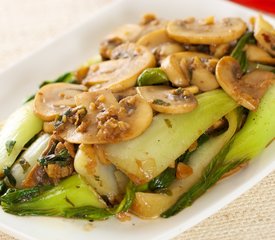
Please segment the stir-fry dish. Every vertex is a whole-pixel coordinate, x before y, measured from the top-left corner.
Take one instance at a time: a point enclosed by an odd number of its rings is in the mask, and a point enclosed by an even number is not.
[[[246,166],[249,161],[261,153],[275,138],[275,29],[261,16],[255,17],[248,23],[239,18],[216,19],[212,16],[205,19],[188,18],[175,20],[160,19],[153,14],[146,14],[138,24],[126,24],[106,36],[101,43],[98,56],[90,60],[78,69],[64,74],[55,80],[43,82],[36,93],[2,123],[0,135],[0,199],[2,208],[5,212],[22,216],[29,215],[54,216],[92,220],[100,220],[115,216],[122,221],[130,219],[130,213],[142,218],[171,217],[187,207],[220,180]]]

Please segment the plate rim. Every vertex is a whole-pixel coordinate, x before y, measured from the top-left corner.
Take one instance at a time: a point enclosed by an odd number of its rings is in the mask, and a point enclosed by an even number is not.
[[[239,197],[245,192],[259,182],[266,176],[275,170],[275,161],[272,164],[265,166],[265,169],[261,171],[247,182],[235,189],[236,190],[218,200],[218,207],[211,206],[205,209],[205,212],[202,211],[203,217],[197,217],[189,227],[183,227],[179,225],[171,231],[167,231],[153,239],[165,239],[168,237],[173,237],[192,227],[208,217],[219,211],[222,208]],[[20,58],[16,61],[0,71],[0,76],[11,70],[16,68],[17,65],[34,56],[38,54],[43,50],[51,46],[55,42],[69,34],[73,32],[81,26],[86,23],[91,21],[91,19],[95,18],[100,15],[105,11],[107,11],[117,5],[122,4],[128,0],[117,0],[102,7],[95,12],[91,14],[91,16],[70,28],[66,31],[58,35],[52,39],[43,43],[40,47],[29,53]],[[32,240],[36,238],[26,235],[25,233],[19,232],[15,229],[6,225],[5,225],[0,222],[0,229],[8,234],[12,236],[19,237],[22,239]],[[235,3],[230,2],[225,0],[211,0],[215,2],[222,1],[227,2],[230,4],[235,5],[239,8],[252,13],[256,14],[258,12],[256,10],[250,9]],[[270,18],[268,14],[266,18]],[[271,144],[275,146],[275,143]]]

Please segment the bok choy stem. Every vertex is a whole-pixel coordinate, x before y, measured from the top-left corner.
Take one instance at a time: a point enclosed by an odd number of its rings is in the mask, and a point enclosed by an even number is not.
[[[250,112],[246,121],[243,127],[222,150],[209,164],[201,179],[196,183],[185,193],[181,195],[175,204],[161,215],[162,217],[166,218],[174,215],[183,209],[189,206],[199,197],[218,181],[224,174],[231,170],[255,157],[275,138],[275,86],[274,84],[266,93],[262,99],[256,112]]]
[[[1,137],[0,140],[0,176],[3,176],[4,172],[3,173],[4,168],[9,167],[13,164],[17,157],[20,153],[27,142],[31,139],[39,132],[42,130],[42,122],[33,112],[33,102],[29,102],[29,103],[22,106],[9,116],[2,128],[0,132]],[[11,141],[13,143],[11,147],[10,145]]]
[[[197,95],[198,102],[198,106],[194,111],[182,114],[159,114],[154,117],[152,123],[144,133],[134,139],[114,144],[107,144],[102,147],[109,160],[129,177],[137,184],[144,184],[160,174],[180,156],[184,152],[189,148],[191,144],[199,138],[212,124],[237,107],[237,103],[221,90],[215,90]]]
[[[167,190],[167,194],[160,193],[140,192],[136,192],[136,198],[132,207],[132,209],[138,216],[147,218],[158,217],[162,213],[171,207],[183,193],[187,192],[195,183],[199,181],[204,172],[204,170],[207,166],[212,160],[232,137],[235,133],[238,128],[241,117],[241,112],[237,109],[232,111],[225,116],[228,122],[228,126],[227,130],[218,136],[214,136],[207,141],[202,144],[197,150],[192,153],[187,164],[193,169],[193,174],[186,178],[182,179],[177,179],[169,186]]]

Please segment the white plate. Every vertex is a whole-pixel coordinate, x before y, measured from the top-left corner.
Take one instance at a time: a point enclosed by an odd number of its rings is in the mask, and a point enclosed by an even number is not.
[[[187,1],[183,0],[150,0],[128,1],[124,0],[115,3],[96,13],[85,23],[69,32],[23,60],[1,74],[0,79],[0,88],[5,90],[0,92],[0,100],[1,106],[0,119],[4,119],[14,109],[19,106],[24,98],[35,91],[39,83],[46,79],[52,79],[66,71],[74,69],[98,51],[100,39],[117,26],[124,23],[137,22],[142,13],[154,12],[160,16],[171,19],[176,18],[181,18],[189,16],[204,17],[211,15],[218,17],[238,16],[248,20],[256,12],[225,1],[209,0],[202,5],[202,0]],[[142,220],[135,218],[128,222],[122,223],[113,218],[107,221],[90,223],[86,221],[41,217],[19,217],[7,214],[0,210],[0,229],[21,239],[58,240],[65,240],[108,239],[130,240],[147,239],[166,239],[171,238],[186,230],[217,211],[246,191],[275,169],[275,159],[273,154],[275,150],[275,142],[272,143],[261,156],[251,162],[249,166],[234,176],[221,182],[209,191],[191,206],[175,216],[168,219]],[[270,21],[275,21],[269,18]]]

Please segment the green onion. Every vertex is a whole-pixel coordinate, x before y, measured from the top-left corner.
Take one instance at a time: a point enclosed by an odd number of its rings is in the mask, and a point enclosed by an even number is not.
[[[66,166],[70,164],[71,162],[71,158],[70,154],[69,154],[67,149],[62,149],[59,153],[55,154],[51,154],[46,156],[43,156],[38,159],[38,162],[43,166],[47,166],[49,164],[57,164],[61,166]]]
[[[247,71],[248,63],[245,51],[244,50],[245,45],[253,39],[253,32],[247,32],[240,38],[236,45],[231,54],[232,57],[236,59],[239,63],[243,72],[245,73]]]
[[[8,140],[7,142],[6,140],[5,147],[6,145],[6,150],[9,156],[11,154],[14,147],[16,143],[16,141],[12,140]]]
[[[10,185],[14,187],[16,184],[16,180],[12,174],[11,173],[11,168],[9,167],[5,167],[3,170],[4,174],[8,180]]]
[[[148,187],[150,191],[160,191],[160,190],[168,188],[175,179],[176,171],[176,169],[174,168],[170,168],[168,167],[167,169],[163,171],[160,175],[156,177],[149,182]]]
[[[263,64],[255,63],[249,63],[248,66],[248,72],[252,71],[257,70],[269,71],[275,73],[275,67],[273,66]]]

